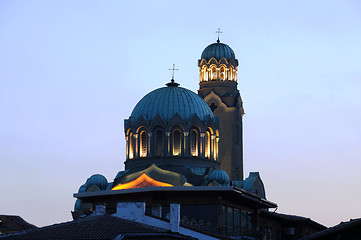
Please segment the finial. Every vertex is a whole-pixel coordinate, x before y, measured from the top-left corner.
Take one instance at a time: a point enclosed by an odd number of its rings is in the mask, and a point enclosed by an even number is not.
[[[175,64],[174,63],[172,69],[168,69],[171,70],[172,70],[172,79],[174,82],[174,71],[176,70],[180,70],[175,68]]]
[[[219,29],[215,32],[218,34],[217,44],[218,43],[220,42],[219,37],[220,33],[222,33],[220,28],[217,28]]]
[[[166,85],[169,87],[176,87],[180,85],[177,83],[175,83],[174,76],[174,71],[176,70],[180,70],[175,68],[175,64],[174,63],[172,69],[170,69],[168,70],[172,70],[172,77],[171,82],[167,83]]]

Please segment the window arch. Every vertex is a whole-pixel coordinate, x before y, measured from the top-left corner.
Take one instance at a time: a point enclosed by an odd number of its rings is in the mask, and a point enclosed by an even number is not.
[[[208,81],[208,73],[207,68],[208,67],[204,66],[202,71],[203,73],[203,81]]]
[[[161,130],[157,130],[159,131],[156,131],[156,142],[155,140],[156,146],[156,157],[159,157],[164,155],[163,150],[163,132]]]
[[[189,136],[190,148],[190,152],[191,156],[198,156],[198,136],[197,131],[193,129],[193,131],[192,129]]]
[[[129,135],[128,144],[129,150],[129,154],[128,158],[131,159],[133,159],[134,155],[134,151],[133,140],[133,133],[130,133]]]
[[[176,156],[180,155],[181,153],[181,131],[179,130],[174,130],[173,133],[173,137],[172,141],[173,149],[172,148],[173,152],[173,155]]]
[[[220,78],[222,81],[226,80],[226,75],[225,68],[223,65],[220,69]]]
[[[215,66],[214,65],[211,69],[211,80],[216,80],[217,78],[217,71]]]
[[[140,134],[140,149],[139,147],[140,153],[140,157],[147,157],[148,142],[148,138],[147,133],[146,131],[142,131]]]
[[[208,130],[205,134],[205,156],[206,158],[210,158],[211,156],[211,136],[209,131]]]
[[[229,75],[228,80],[232,81],[233,79],[233,69],[231,66],[229,69]]]

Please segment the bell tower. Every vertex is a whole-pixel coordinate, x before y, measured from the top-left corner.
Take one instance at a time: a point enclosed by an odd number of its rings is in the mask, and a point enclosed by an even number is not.
[[[200,76],[200,80],[198,94],[205,100],[212,110],[214,115],[219,119],[219,152],[220,168],[226,171],[232,180],[243,180],[243,138],[242,119],[244,112],[242,101],[237,85],[237,72],[238,62],[232,49],[227,45],[220,42],[219,37],[216,42],[206,47],[202,53],[201,57],[198,61]]]

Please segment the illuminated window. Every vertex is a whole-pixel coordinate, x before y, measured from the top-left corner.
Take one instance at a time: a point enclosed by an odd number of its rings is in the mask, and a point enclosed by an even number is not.
[[[233,69],[231,66],[229,69],[229,78],[228,79],[232,81],[233,79]]]
[[[226,73],[225,72],[225,68],[222,66],[220,69],[220,78],[221,80],[225,80]]]
[[[163,156],[163,135],[162,130],[161,132],[160,130],[156,132],[156,156],[159,157],[159,156]]]
[[[179,130],[175,130],[173,133],[173,155],[176,156],[180,155],[181,153],[181,132]]]
[[[191,156],[198,156],[198,152],[197,145],[198,141],[197,132],[194,130],[193,129],[190,133],[190,138],[189,136],[190,142],[190,148]]]
[[[208,67],[204,66],[202,72],[203,70],[203,81],[208,81],[208,73],[207,68]]]
[[[133,140],[133,135],[134,134],[130,133],[128,141],[129,147],[129,159],[133,159],[134,155]]]
[[[207,131],[205,135],[205,156],[206,158],[210,158],[211,156],[210,149],[211,151],[210,146],[211,145],[210,142],[211,138],[210,137],[210,133]]]
[[[217,74],[216,67],[212,67],[211,70],[211,78],[212,80],[216,80],[217,76]]]
[[[146,157],[147,155],[147,148],[148,142],[147,133],[144,131],[143,131],[140,136],[140,157]]]

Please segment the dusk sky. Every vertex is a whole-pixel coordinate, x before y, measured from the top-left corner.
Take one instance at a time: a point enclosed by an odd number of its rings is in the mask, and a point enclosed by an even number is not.
[[[147,93],[168,83],[172,74],[169,70],[174,62],[179,69],[174,78],[184,87],[197,93],[199,80],[197,61],[205,47],[217,40],[216,30],[220,26],[222,33],[219,39],[233,49],[239,62],[238,71],[238,85],[244,104],[244,175],[248,176],[250,171],[259,171],[265,185],[267,199],[278,204],[277,212],[305,216],[327,226],[361,217],[361,40],[361,0],[251,1],[62,1],[0,0],[0,214],[19,215],[32,224],[43,226],[70,220],[75,200],[72,196],[91,174],[100,173],[112,182],[118,171],[124,169],[125,154],[124,119],[128,118],[137,102]]]

